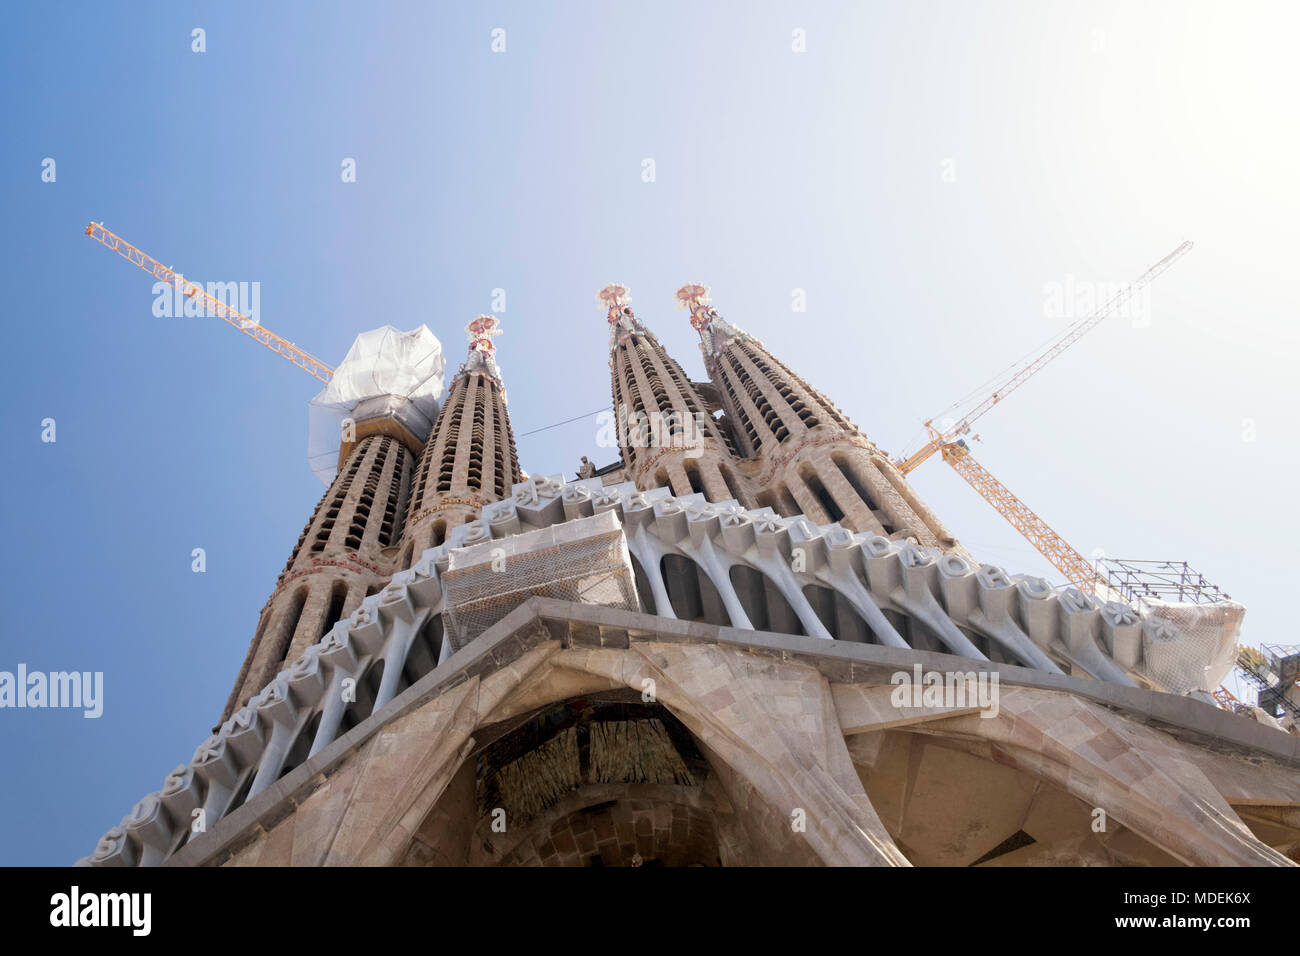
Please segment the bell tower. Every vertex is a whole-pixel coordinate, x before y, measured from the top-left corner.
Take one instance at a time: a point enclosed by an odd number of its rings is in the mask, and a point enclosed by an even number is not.
[[[746,470],[760,505],[770,506],[784,516],[803,514],[820,524],[838,521],[855,532],[871,531],[891,538],[914,538],[922,545],[954,550],[958,543],[890,461],[831,401],[773,356],[759,340],[722,318],[710,302],[708,287],[690,283],[677,291],[677,300],[690,311],[690,322],[701,336],[701,348],[708,373],[737,432],[737,441],[750,465]]]
[[[607,309],[613,406],[617,422],[620,447],[629,478],[641,489],[669,486],[675,495],[702,493],[710,503],[733,499],[749,507],[753,499],[736,475],[734,453],[730,437],[708,411],[708,406],[695,385],[628,305],[630,297],[627,287],[613,283],[599,292],[598,299]]]
[[[293,660],[387,583],[394,570],[404,532],[416,464],[441,394],[444,367],[440,344],[425,325],[406,332],[387,326],[360,334],[328,384],[309,407],[309,461],[328,487],[303,530],[260,615],[257,629],[220,720],[224,722],[265,686],[287,662]]]
[[[485,505],[509,497],[513,484],[523,481],[507,407],[507,395],[495,357],[494,337],[502,332],[495,316],[480,315],[465,327],[470,343],[467,359],[454,376],[415,474],[402,568],[426,549],[442,543],[450,529],[477,519]]]

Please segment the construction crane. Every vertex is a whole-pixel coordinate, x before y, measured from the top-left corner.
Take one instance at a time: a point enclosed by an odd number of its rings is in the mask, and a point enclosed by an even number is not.
[[[1210,693],[1220,708],[1235,713],[1246,713],[1250,712],[1250,706],[1242,702],[1225,687],[1221,686]]]
[[[924,423],[931,439],[913,455],[893,462],[905,475],[937,453],[1008,521],[1076,587],[1095,593],[1123,593],[1123,587],[1117,589],[1083,556],[975,459],[961,436],[969,433],[972,423],[1021,385],[1173,264],[1194,246],[1188,240],[1091,314],[1064,331],[1038,357],[1012,372],[1005,382],[956,423],[941,431],[933,427],[933,419]],[[1240,672],[1259,686],[1273,708],[1290,708],[1285,718],[1296,733],[1294,712],[1300,699],[1300,653],[1295,649],[1273,649],[1270,660],[1252,648],[1241,647],[1236,664]],[[1222,685],[1212,693],[1217,705],[1238,714],[1251,710]],[[1284,672],[1282,679],[1271,685],[1273,671]]]
[[[276,335],[207,292],[202,286],[188,280],[104,227],[103,223],[92,222],[86,227],[85,234],[150,274],[182,291],[187,298],[196,299],[204,309],[204,313],[217,316],[326,384],[332,380],[334,369],[287,340]]]
[[[1040,355],[1011,372],[1004,382],[960,419],[943,430],[934,427],[932,418],[924,423],[929,439],[924,446],[908,457],[894,460],[895,464],[905,476],[937,453],[1028,540],[1076,587],[1091,588],[1100,580],[1091,563],[1067,542],[971,456],[969,448],[961,436],[968,434],[972,424],[1119,308],[1191,249],[1194,243],[1186,241],[1113,296],[1096,311],[1074,323],[1051,342]]]
[[[1044,521],[971,456],[965,442],[960,440],[940,446],[940,451],[944,461],[948,464],[1000,513],[1042,554],[1063,574],[1068,582],[1081,589],[1090,588],[1099,577],[1091,562],[1071,546]]]

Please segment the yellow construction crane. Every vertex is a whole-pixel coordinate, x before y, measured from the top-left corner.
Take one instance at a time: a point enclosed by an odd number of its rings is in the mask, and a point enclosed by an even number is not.
[[[335,372],[332,368],[290,342],[265,329],[209,293],[201,286],[186,279],[93,220],[85,229],[86,234],[145,271],[181,290],[186,297],[198,299],[208,314],[217,316],[323,382],[329,384]]]
[[[959,440],[941,446],[940,452],[944,460],[1019,531],[1022,535],[1062,573],[1070,584],[1089,591],[1099,576],[1090,562],[1069,544],[1044,521],[971,456],[964,441]]]
[[[1098,577],[1091,563],[1069,544],[971,456],[968,446],[960,437],[969,433],[972,424],[1119,308],[1191,249],[1194,243],[1187,241],[1118,292],[1094,312],[1071,325],[1034,359],[1012,371],[998,387],[958,421],[943,430],[934,427],[932,418],[924,423],[929,439],[923,447],[908,457],[895,460],[895,464],[905,476],[938,452],[946,462],[1019,531],[1074,585],[1083,589],[1091,589]]]

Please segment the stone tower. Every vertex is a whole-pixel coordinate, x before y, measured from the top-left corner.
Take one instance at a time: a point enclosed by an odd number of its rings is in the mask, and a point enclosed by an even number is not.
[[[701,492],[709,502],[733,499],[750,506],[753,498],[736,478],[734,467],[735,450],[727,433],[712,416],[708,405],[680,367],[628,305],[630,298],[626,286],[614,284],[603,289],[597,298],[607,306],[612,393],[620,446],[627,475],[640,488],[668,487],[681,496]]]
[[[678,302],[689,309],[691,325],[699,332],[707,372],[720,397],[746,460],[742,474],[755,489],[758,502],[785,516],[804,515],[819,524],[838,522],[848,529],[899,539],[914,538],[922,545],[952,550],[958,543],[890,461],[830,401],[771,354],[760,341],[722,318],[710,304],[707,287],[690,283],[677,291]]]
[[[312,434],[308,444],[330,449],[317,457],[337,460],[338,468],[296,544],[261,615],[248,652],[220,720],[224,722],[289,661],[323,637],[341,619],[356,609],[365,596],[377,593],[396,568],[398,545],[403,539],[416,462],[428,433],[428,413],[441,393],[443,367],[438,342],[425,327],[405,333],[386,327],[361,335],[335,373],[334,381],[313,402]],[[334,416],[316,417],[323,410],[335,412]]]
[[[514,484],[523,480],[508,412],[506,392],[496,360],[492,338],[501,332],[494,316],[478,316],[465,328],[471,340],[467,359],[454,376],[416,472],[401,567],[409,567],[412,557],[443,543],[450,529],[478,519],[484,506],[509,496]]]

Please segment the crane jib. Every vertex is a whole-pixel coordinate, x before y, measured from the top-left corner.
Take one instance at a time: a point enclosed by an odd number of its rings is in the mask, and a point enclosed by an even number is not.
[[[328,384],[333,378],[333,369],[310,354],[262,327],[208,292],[196,283],[191,282],[104,227],[102,223],[90,222],[84,233],[160,280],[175,284],[189,298],[200,298],[205,309],[289,360],[318,379]]]
[[[1013,372],[1007,380],[958,421],[932,438],[930,443],[918,453],[895,463],[905,474],[933,454],[935,449],[965,433],[974,422],[1096,326],[1193,248],[1192,241],[1185,241],[1173,251],[1120,291],[1095,311],[1076,322],[1066,330],[1037,357]]]
[[[961,419],[942,430],[934,428],[931,419],[925,423],[929,441],[910,457],[892,462],[905,476],[937,452],[953,468],[1073,584],[1086,590],[1100,577],[1087,560],[970,455],[965,443],[955,440],[969,432],[973,423],[1082,337],[1192,248],[1192,242],[1186,241],[1133,282],[1121,290],[1094,312],[1073,324],[1034,359],[1019,368]]]

